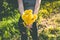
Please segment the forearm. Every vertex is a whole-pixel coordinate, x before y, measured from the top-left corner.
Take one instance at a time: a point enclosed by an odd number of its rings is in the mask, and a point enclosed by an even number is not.
[[[34,14],[38,14],[38,13],[40,6],[41,0],[36,0],[35,9],[34,10]]]
[[[22,0],[18,0],[19,11],[21,14],[22,15],[24,11],[23,4]]]

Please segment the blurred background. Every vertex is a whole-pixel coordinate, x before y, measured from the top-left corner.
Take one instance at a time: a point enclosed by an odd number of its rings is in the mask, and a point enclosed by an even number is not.
[[[37,26],[38,32],[39,40],[60,40],[60,0],[41,0],[40,11],[39,9],[38,17],[37,22],[38,20]],[[17,0],[0,0],[0,40],[20,40],[21,39],[20,36],[21,38],[18,26],[18,19],[19,21],[20,14],[18,10],[18,4]],[[29,30],[27,30],[28,38],[28,40],[32,40],[32,38],[30,34]]]

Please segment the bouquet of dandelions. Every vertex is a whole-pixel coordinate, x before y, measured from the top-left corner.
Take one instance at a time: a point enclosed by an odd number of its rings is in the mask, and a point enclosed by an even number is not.
[[[37,15],[36,14],[32,14],[33,12],[30,8],[29,10],[25,10],[22,16],[23,22],[24,20],[24,25],[29,26],[33,24],[33,21],[34,23],[37,18]]]

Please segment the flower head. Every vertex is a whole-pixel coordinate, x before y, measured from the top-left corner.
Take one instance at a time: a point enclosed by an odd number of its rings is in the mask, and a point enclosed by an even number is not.
[[[30,9],[29,10],[25,10],[22,16],[22,20],[23,19],[25,24],[28,25],[34,24],[33,23],[33,21],[34,23],[37,18],[37,15],[36,14],[32,14],[33,11]]]

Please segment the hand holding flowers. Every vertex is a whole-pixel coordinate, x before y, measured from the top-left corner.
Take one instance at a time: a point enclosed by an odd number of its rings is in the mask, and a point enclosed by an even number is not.
[[[37,15],[36,14],[32,14],[33,12],[30,8],[29,10],[25,10],[22,16],[22,18],[24,21],[25,25],[28,25],[29,26],[33,24],[33,21],[34,23],[37,18]]]

